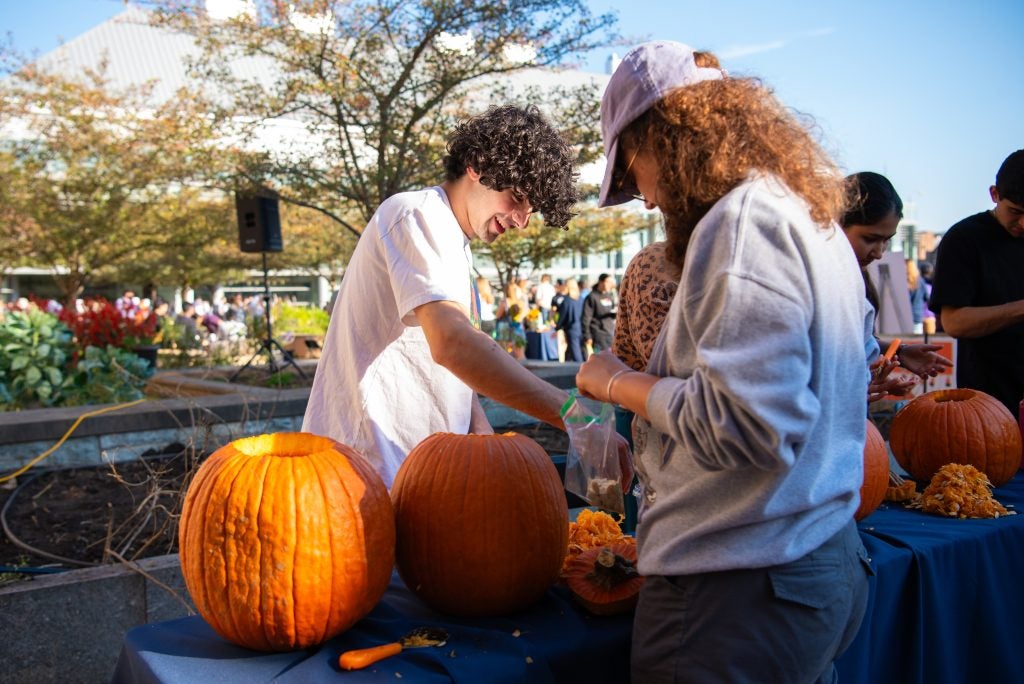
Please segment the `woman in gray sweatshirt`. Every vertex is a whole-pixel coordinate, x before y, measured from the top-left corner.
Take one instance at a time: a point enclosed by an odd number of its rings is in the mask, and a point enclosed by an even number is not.
[[[831,682],[834,660],[854,638],[866,606],[868,562],[853,520],[862,479],[869,358],[877,353],[860,273],[849,243],[834,221],[845,200],[841,175],[805,129],[758,80],[727,77],[713,56],[677,43],[660,41],[641,45],[627,54],[608,83],[602,104],[602,126],[608,166],[600,197],[602,207],[637,198],[665,215],[669,257],[683,267],[680,283],[646,372],[636,372],[607,352],[593,356],[581,369],[576,382],[584,394],[632,409],[639,418],[634,430],[636,464],[643,490],[638,530],[639,570],[646,578],[634,623],[632,675],[637,682]]]

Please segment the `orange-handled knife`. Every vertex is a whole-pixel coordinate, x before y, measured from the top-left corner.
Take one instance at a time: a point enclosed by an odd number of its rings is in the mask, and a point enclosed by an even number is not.
[[[351,650],[342,653],[339,659],[339,665],[342,669],[351,670],[364,668],[387,657],[400,653],[403,649],[410,648],[434,646],[438,647],[447,644],[448,634],[444,629],[434,627],[420,627],[409,632],[398,641],[367,648]]]
[[[884,358],[886,362],[890,362],[897,352],[901,343],[901,339],[897,338],[890,343],[884,354]]]

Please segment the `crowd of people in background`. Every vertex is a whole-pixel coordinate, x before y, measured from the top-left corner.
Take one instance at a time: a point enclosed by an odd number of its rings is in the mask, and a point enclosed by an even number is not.
[[[618,284],[611,274],[601,274],[592,286],[585,277],[554,278],[550,273],[543,273],[537,278],[512,279],[497,295],[491,281],[482,275],[476,278],[480,309],[481,329],[506,346],[515,357],[523,358],[526,332],[540,332],[557,338],[560,362],[585,361],[592,353],[613,348],[613,340],[620,336],[625,355],[638,360],[643,357],[635,351],[638,347],[651,347],[655,337],[660,318],[650,316],[651,311],[641,304],[638,313],[626,328],[618,329],[615,323],[626,314],[619,309],[620,288],[625,297],[630,279],[641,281],[645,289],[653,289],[666,310],[674,293],[680,274],[665,261],[666,241],[657,241],[646,246],[634,256]],[[912,326],[906,333],[916,335],[933,335],[943,332],[936,315],[928,306],[935,266],[928,259],[905,258],[906,286]],[[877,241],[877,249],[865,263],[879,259],[893,237],[899,217],[892,221],[890,234]],[[881,305],[874,283],[865,275],[869,298],[876,309]],[[855,182],[859,176],[877,176],[886,184],[884,177],[865,172],[849,176],[848,182]]]
[[[247,337],[247,318],[261,318],[264,314],[264,306],[261,296],[244,296],[238,292],[230,297],[220,296],[210,300],[199,298],[183,302],[180,311],[172,313],[168,302],[159,296],[154,299],[137,296],[133,290],[127,290],[115,302],[115,307],[124,315],[144,318],[150,315],[158,316],[162,326],[173,324],[176,328],[174,337],[177,344],[185,348],[193,348],[225,342],[237,342]]]
[[[511,279],[496,297],[491,282],[483,276],[476,277],[476,285],[480,308],[481,329],[503,344],[515,358],[524,358],[527,333],[541,333],[557,340],[559,361],[582,362],[593,352],[610,349],[614,335],[618,304],[617,285],[614,277],[606,273],[600,274],[592,287],[584,277],[555,278],[549,273],[542,273],[536,281],[530,278]]]
[[[497,294],[489,278],[478,276],[475,283],[480,305],[480,329],[505,345],[515,358],[525,358],[526,332],[539,332],[556,338],[560,362],[583,362],[594,352],[613,348],[612,340],[621,335],[620,344],[629,349],[653,344],[655,333],[644,323],[652,320],[644,306],[629,326],[617,331],[616,322],[625,312],[619,313],[619,288],[625,295],[632,270],[634,279],[644,278],[647,287],[653,287],[668,304],[680,275],[664,262],[665,241],[646,245],[631,261],[619,284],[611,274],[601,274],[592,288],[586,277],[555,277],[543,272],[538,279],[522,278],[511,281]],[[186,348],[197,348],[225,341],[239,341],[247,336],[247,321],[264,318],[265,310],[262,294],[221,296],[209,300],[199,297],[182,303],[180,311],[172,311],[169,302],[161,297],[141,297],[133,290],[127,289],[113,303],[122,315],[140,320],[152,315],[177,327],[174,344]],[[934,266],[931,261],[907,258],[905,262],[907,288],[914,335],[932,335],[943,332],[935,313],[928,308]],[[0,306],[0,321],[6,311],[25,311],[33,304],[28,297],[19,297]],[[58,314],[64,307],[57,299],[49,298],[37,302],[47,311]],[[868,294],[876,308],[880,305],[873,284],[868,281]],[[80,313],[85,309],[87,299],[77,298],[76,306]],[[877,260],[891,236],[881,242]],[[633,358],[627,350],[619,355]],[[653,276],[657,282],[652,285],[649,281]],[[641,341],[636,335],[647,335]]]
[[[167,300],[159,296],[153,298],[140,296],[132,289],[127,289],[113,301],[113,306],[121,316],[140,324],[152,317],[156,319],[156,325],[152,327],[165,333],[159,337],[161,344],[187,349],[199,348],[225,342],[236,342],[247,338],[252,321],[265,317],[265,307],[262,294],[246,296],[238,292],[229,297],[221,296],[209,300],[199,297],[181,304],[180,310],[174,311]],[[20,296],[7,303],[0,303],[0,321],[9,312],[24,312],[35,306],[47,312],[59,315],[66,306],[54,298],[40,298],[32,296]],[[75,312],[83,315],[88,308],[106,300],[94,297],[80,297],[75,300]]]

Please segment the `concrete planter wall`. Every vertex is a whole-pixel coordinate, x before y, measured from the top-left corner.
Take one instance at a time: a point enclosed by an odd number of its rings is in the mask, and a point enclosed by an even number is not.
[[[143,559],[133,566],[111,565],[50,575],[0,588],[0,632],[3,636],[4,659],[2,681],[9,684],[36,684],[42,682],[107,682],[114,670],[125,633],[134,626],[182,617],[195,612],[184,586],[177,554]]]
[[[263,433],[300,430],[309,389],[270,389],[206,380],[186,372],[166,371],[157,374],[150,384],[168,397],[85,419],[54,453],[39,463],[39,467],[82,467],[136,459],[145,453],[162,453],[169,444],[190,445],[201,451],[210,451],[237,438]],[[82,407],[43,409],[0,413],[0,472],[10,472],[23,466],[55,445],[81,415],[102,407]],[[560,388],[573,388],[578,364],[551,362],[527,362],[527,369]],[[494,425],[520,424],[534,420],[497,403],[483,401]],[[317,360],[298,362],[307,374],[314,374]]]
[[[299,430],[308,397],[308,389],[268,389],[206,380],[184,372],[169,371],[155,375],[150,388],[169,398],[155,400],[85,419],[53,454],[39,463],[40,467],[79,467],[132,460],[147,452],[160,453],[170,444],[192,445],[207,452],[236,438],[260,433]],[[55,445],[82,415],[104,407],[85,406],[81,407],[42,409],[0,413],[0,472],[10,472],[26,464]],[[303,367],[306,372],[313,373],[316,365],[312,363]]]

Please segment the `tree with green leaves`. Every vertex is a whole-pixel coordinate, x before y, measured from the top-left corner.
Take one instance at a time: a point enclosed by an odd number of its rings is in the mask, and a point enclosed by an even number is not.
[[[264,1],[250,3],[251,11],[231,17],[216,17],[187,0],[153,0],[153,22],[192,36],[203,51],[193,65],[193,74],[216,93],[219,112],[233,116],[240,184],[273,187],[285,201],[322,212],[356,237],[382,200],[398,192],[439,183],[446,136],[459,120],[510,94],[507,77],[537,67],[556,67],[587,50],[612,42],[613,15],[592,16],[584,0],[298,0],[287,3]],[[592,160],[598,153],[596,126],[599,91],[594,83],[582,83],[577,87],[539,89],[555,122],[579,145],[580,161]],[[276,141],[272,150],[259,142],[270,137]],[[239,69],[245,62],[260,68]],[[518,92],[523,100],[537,96]],[[307,135],[293,134],[299,126]]]
[[[183,92],[160,104],[152,99],[153,82],[116,90],[109,84],[104,63],[98,69],[67,75],[48,72],[22,62],[0,84],[0,167],[6,247],[11,244],[23,262],[51,269],[65,300],[71,302],[91,283],[115,281],[143,268],[153,269],[174,259],[182,265],[178,278],[195,281],[195,275],[184,275],[192,266],[215,267],[203,255],[204,247],[232,226],[198,220],[194,214],[207,208],[194,200],[203,193],[193,185],[217,167],[217,155],[211,144],[216,134],[201,102]]]
[[[307,207],[283,203],[280,207],[284,246],[283,252],[272,255],[271,269],[285,269],[325,278],[333,289],[337,289],[357,242],[357,237],[323,214]],[[358,223],[358,218],[350,215],[349,220]]]

